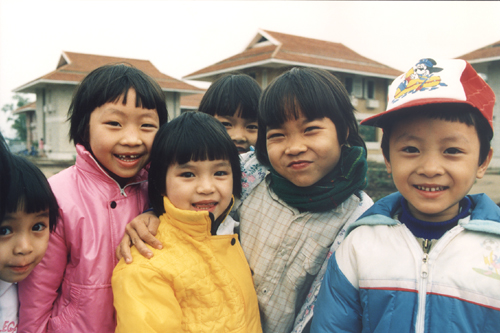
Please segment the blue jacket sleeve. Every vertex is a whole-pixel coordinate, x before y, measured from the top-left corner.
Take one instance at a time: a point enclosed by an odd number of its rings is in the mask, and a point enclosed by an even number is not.
[[[314,310],[314,314],[311,327],[311,332],[321,333],[326,332],[362,332],[362,310],[360,302],[359,292],[348,280],[339,268],[335,254],[330,259],[322,284]]]

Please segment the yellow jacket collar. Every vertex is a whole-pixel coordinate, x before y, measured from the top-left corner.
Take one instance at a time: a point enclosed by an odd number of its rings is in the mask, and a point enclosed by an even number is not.
[[[168,198],[169,197],[163,196],[165,212],[160,218],[161,223],[168,221],[170,224],[183,231],[195,239],[205,238],[206,237],[211,236],[211,226],[213,222],[212,219],[213,215],[206,211],[199,211],[183,210],[175,207]],[[226,210],[226,216],[230,212],[230,208]],[[234,202],[234,196],[232,202]]]

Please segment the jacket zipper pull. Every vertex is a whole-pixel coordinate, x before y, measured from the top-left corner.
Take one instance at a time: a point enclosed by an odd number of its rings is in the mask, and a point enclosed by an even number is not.
[[[427,239],[424,239],[422,243],[423,243],[422,245],[424,253],[427,253],[428,255],[431,246],[431,242]]]
[[[428,254],[431,246],[431,242],[427,239],[424,239],[422,243],[422,246],[424,253],[422,260],[423,263],[421,269],[421,274],[422,278],[426,278],[428,274]]]
[[[426,278],[428,275],[428,254],[426,253],[424,253],[422,260],[421,272],[421,276],[422,278]]]

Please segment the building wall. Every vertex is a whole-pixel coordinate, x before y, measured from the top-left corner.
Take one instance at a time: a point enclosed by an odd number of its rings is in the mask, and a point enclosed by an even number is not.
[[[59,84],[57,85],[49,85],[45,88],[37,90],[37,104],[36,108],[37,118],[37,133],[38,139],[43,138],[45,143],[44,148],[46,156],[50,159],[67,160],[75,159],[76,151],[73,142],[69,142],[69,124],[67,121],[67,115],[75,87],[75,85],[65,85]]]
[[[165,95],[166,99],[166,103],[169,116],[169,120],[173,119],[181,114],[180,99],[180,93],[176,92],[166,92]]]

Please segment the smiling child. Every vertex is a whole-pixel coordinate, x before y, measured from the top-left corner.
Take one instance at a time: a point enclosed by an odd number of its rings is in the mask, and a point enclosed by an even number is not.
[[[125,222],[148,208],[147,189],[147,171],[145,167],[149,162],[152,143],[158,129],[168,118],[164,93],[155,81],[138,69],[125,64],[114,64],[100,67],[89,73],[76,89],[68,115],[70,126],[70,138],[75,142],[77,155],[75,165],[51,177],[49,182],[59,203],[60,211],[57,228],[51,236],[45,257],[29,277],[19,284],[20,310],[19,330],[23,332],[114,332],[116,324],[111,285],[112,271],[118,261],[114,251],[125,230]]]
[[[395,185],[399,191],[376,202],[348,231],[348,235],[331,259],[318,297],[311,332],[492,332],[497,331],[500,318],[500,277],[497,260],[500,256],[500,208],[484,194],[467,195],[475,180],[483,177],[492,158],[490,143],[493,135],[493,107],[496,100],[492,90],[468,63],[462,60],[436,60],[427,58],[421,60],[407,72],[396,79],[390,86],[388,109],[384,112],[364,120],[362,124],[381,127],[383,131],[382,148],[388,173],[392,174]]]

